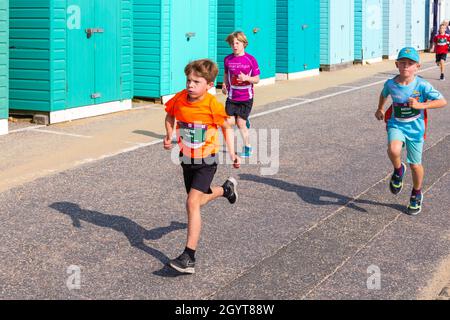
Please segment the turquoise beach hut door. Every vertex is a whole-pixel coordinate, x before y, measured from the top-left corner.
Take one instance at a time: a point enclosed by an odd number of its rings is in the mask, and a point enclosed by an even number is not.
[[[171,55],[171,85],[170,92],[176,92],[185,88],[185,82],[184,69],[187,63],[193,60],[201,58],[208,58],[209,54],[208,38],[209,32],[205,25],[204,21],[209,15],[209,6],[207,0],[188,0],[184,1],[173,1],[171,8],[171,43],[170,41],[171,50],[174,54]]]
[[[119,67],[119,58],[120,53],[118,42],[120,38],[118,20],[120,1],[96,0],[68,0],[67,13],[67,91],[68,108],[76,107],[102,103],[116,100],[120,90]]]
[[[303,4],[296,3],[297,6],[303,5],[307,12],[303,13],[302,18],[301,25],[296,27],[301,28],[302,32],[302,42],[303,42],[301,47],[304,55],[303,59],[304,62],[300,70],[309,70],[319,68],[319,49],[320,37],[318,27],[320,19],[319,14],[319,0],[313,0]]]
[[[426,19],[425,14],[426,0],[411,0],[411,38],[412,42],[411,45],[418,50],[422,50],[425,49],[425,29],[426,31],[425,22]]]
[[[68,106],[74,107],[93,104],[94,100],[91,96],[94,90],[93,85],[95,81],[94,72],[94,63],[93,59],[94,47],[94,42],[87,38],[86,29],[91,22],[94,21],[94,3],[89,0],[68,0],[67,13],[67,96]]]
[[[242,12],[245,13],[250,12],[255,19],[242,19],[242,29],[246,34],[249,44],[246,50],[250,54],[254,55],[257,60],[261,70],[261,78],[265,78],[273,76],[275,73],[275,60],[273,55],[275,51],[270,49],[272,36],[271,21],[272,13],[267,12],[268,2],[259,0],[260,1],[242,1]]]
[[[94,94],[99,95],[95,100],[96,104],[114,101],[120,96],[120,67],[121,63],[120,59],[121,51],[120,53],[121,46],[120,41],[121,37],[120,24],[120,8],[121,0],[95,0],[95,20],[94,27],[100,28],[100,33],[96,33],[93,37],[95,41],[94,64],[95,62],[95,87]]]
[[[353,5],[352,1],[347,1],[343,2],[339,1],[334,1],[334,5],[337,5],[336,12],[339,10],[344,13],[340,14],[336,14],[336,18],[340,20],[337,27],[340,29],[340,36],[339,38],[340,42],[337,47],[340,50],[336,50],[337,54],[338,54],[337,58],[341,60],[337,62],[339,63],[347,62],[353,60],[353,44],[351,40],[353,40],[353,32],[354,32],[352,24],[353,18]]]

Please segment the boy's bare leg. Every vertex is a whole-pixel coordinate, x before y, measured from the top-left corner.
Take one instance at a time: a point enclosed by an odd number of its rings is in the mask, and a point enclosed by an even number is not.
[[[424,169],[422,165],[420,164],[410,164],[410,165],[412,172],[413,186],[415,190],[421,190],[423,181],[424,173]]]
[[[401,167],[401,152],[403,144],[403,142],[398,140],[394,140],[389,143],[388,150],[388,155],[395,169],[396,168],[397,169]]]
[[[200,191],[195,189],[191,189],[188,195],[187,201],[186,202],[186,206],[188,218],[188,227],[186,247],[187,247],[193,250],[196,250],[200,236],[201,228],[201,219],[200,210],[202,198],[204,194]]]
[[[235,122],[235,117],[233,116],[229,116],[231,117],[228,117],[227,121],[230,126],[231,126],[235,125],[236,121]]]
[[[443,75],[445,68],[445,61],[444,60],[440,60],[440,66],[441,72]]]
[[[223,188],[221,187],[212,187],[211,190],[212,190],[212,194],[204,194],[202,195],[201,204],[199,205],[203,206],[207,204],[209,202],[219,197],[223,196],[224,192]]]
[[[249,131],[246,125],[246,120],[243,119],[239,117],[237,119],[237,125],[241,133],[243,141],[245,146],[250,146],[249,137]]]
[[[186,204],[186,206],[188,217],[188,229],[186,247],[187,247],[195,251],[200,237],[201,227],[201,219],[200,208],[207,203],[212,200],[222,196],[224,191],[222,187],[212,187],[212,194],[205,194],[199,190],[193,189],[190,190]]]

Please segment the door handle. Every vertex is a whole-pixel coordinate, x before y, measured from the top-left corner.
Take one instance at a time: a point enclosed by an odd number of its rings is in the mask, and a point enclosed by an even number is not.
[[[196,36],[196,33],[194,32],[187,32],[185,35],[188,41],[191,40],[189,39]]]
[[[87,33],[87,38],[91,38],[92,34],[95,33],[104,33],[104,29],[102,28],[88,28],[84,31]]]

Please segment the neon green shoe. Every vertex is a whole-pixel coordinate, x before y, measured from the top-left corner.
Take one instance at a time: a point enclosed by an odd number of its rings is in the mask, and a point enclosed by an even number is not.
[[[406,168],[406,166],[403,162],[401,165],[403,168],[403,174],[400,176],[398,175],[394,172],[391,177],[391,179],[389,185],[391,193],[395,194],[396,195],[400,193],[403,187],[403,178],[405,175],[407,166]]]

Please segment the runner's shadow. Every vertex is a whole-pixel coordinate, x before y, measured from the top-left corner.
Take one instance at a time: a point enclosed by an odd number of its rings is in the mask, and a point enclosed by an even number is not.
[[[376,202],[375,201],[358,199],[354,200],[353,198],[333,192],[312,187],[308,187],[290,183],[277,179],[276,179],[248,174],[240,174],[240,178],[243,180],[251,181],[268,185],[290,192],[295,192],[304,202],[316,205],[335,205],[346,206],[357,211],[367,213],[367,210],[357,205],[357,204],[365,204],[379,206],[384,206],[398,211],[405,212],[404,207],[398,204],[391,204]]]
[[[132,220],[122,216],[106,214],[96,211],[81,209],[78,204],[67,202],[55,202],[49,206],[49,207],[69,216],[72,220],[73,227],[82,228],[81,221],[83,221],[102,227],[109,228],[122,233],[126,236],[131,246],[139,249],[156,258],[165,264],[170,260],[167,256],[160,251],[149,246],[144,243],[144,240],[155,240],[160,239],[171,232],[182,229],[186,229],[187,224],[174,221],[172,221],[170,225],[165,227],[160,227],[150,230],[146,229]],[[169,272],[167,276],[171,276]]]
[[[162,135],[151,131],[145,130],[134,130],[133,133],[140,134],[145,136],[152,137],[158,139],[164,139],[165,137],[165,135]]]

